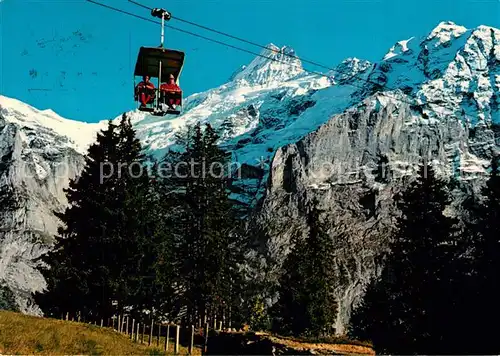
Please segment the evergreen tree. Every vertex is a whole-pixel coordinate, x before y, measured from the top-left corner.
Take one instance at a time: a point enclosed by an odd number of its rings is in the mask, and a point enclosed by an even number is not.
[[[391,179],[390,175],[391,175],[390,167],[388,163],[389,163],[387,156],[379,153],[377,155],[377,166],[373,173],[375,177],[375,181],[379,183],[384,183],[384,184],[388,183]]]
[[[125,163],[118,167],[118,175],[116,195],[116,211],[121,212],[120,219],[120,237],[123,242],[121,254],[127,261],[122,271],[121,280],[126,279],[129,283],[122,284],[123,294],[128,296],[128,304],[138,310],[149,309],[153,307],[160,309],[161,305],[168,299],[170,290],[167,286],[163,286],[156,265],[165,261],[166,246],[170,238],[169,231],[164,224],[160,198],[156,190],[155,182],[151,179],[152,170],[148,166],[154,165],[154,161],[147,161],[145,156],[142,152],[142,147],[128,118],[124,116],[121,121],[119,134],[120,140],[118,146],[120,162]],[[164,274],[167,269],[163,269]]]
[[[5,284],[0,284],[0,310],[6,310],[18,312],[20,310],[19,309],[15,300],[14,294],[9,287]]]
[[[228,159],[227,154],[217,146],[218,136],[210,125],[206,125],[204,131],[199,123],[185,135],[177,137],[177,146],[181,151],[170,150],[163,163],[168,163],[172,174],[163,180],[163,192],[169,197],[170,219],[175,221],[174,231],[176,268],[179,276],[178,289],[182,291],[178,300],[178,309],[187,308],[187,318],[191,323],[206,316],[216,316],[220,321],[222,314],[228,315],[230,307],[236,306],[239,293],[237,289],[240,284],[239,264],[242,260],[242,246],[238,229],[239,224],[234,213],[233,205],[229,198],[229,185],[231,184],[226,167]]]
[[[219,321],[229,305],[233,306],[235,316],[239,305],[238,300],[241,293],[240,289],[243,284],[239,268],[243,258],[242,250],[243,246],[240,223],[237,219],[233,201],[229,197],[229,188],[232,180],[228,177],[227,164],[229,160],[228,154],[217,146],[218,136],[210,125],[206,125],[203,137],[203,144],[204,150],[202,162],[206,164],[207,175],[205,179],[206,212],[205,259],[207,263],[204,272],[206,295],[206,301],[210,307],[211,315],[218,315]]]
[[[471,326],[468,330],[468,337],[472,344],[470,352],[489,354],[497,354],[500,350],[496,340],[496,328],[491,326],[500,318],[500,307],[496,298],[500,292],[500,186],[499,159],[496,155],[492,160],[490,176],[479,197],[472,196],[467,200],[465,205],[467,216],[469,239],[472,252],[472,277],[469,282],[470,298],[467,305],[469,310],[468,319],[464,321]]]
[[[108,318],[117,309],[122,310],[126,306],[140,307],[146,305],[150,297],[144,286],[150,275],[151,248],[149,239],[155,229],[150,224],[153,219],[150,213],[148,180],[146,174],[140,174],[144,163],[140,144],[135,135],[128,118],[124,114],[118,127],[110,121],[107,128],[98,134],[96,143],[90,146],[85,160],[86,164],[79,179],[72,180],[66,192],[69,206],[64,213],[58,214],[63,224],[60,230],[53,250],[41,258],[49,267],[41,269],[48,284],[48,293],[36,296],[41,307],[46,313],[59,316],[65,312],[82,312],[83,316]],[[118,303],[113,308],[113,301]]]
[[[422,165],[416,181],[398,198],[398,206],[401,212],[394,235],[390,244],[391,252],[386,259],[384,268],[379,279],[372,282],[368,289],[361,307],[357,309],[351,321],[351,334],[355,337],[372,341],[377,353],[417,354],[430,353],[452,353],[459,352],[461,347],[456,338],[461,327],[459,307],[463,305],[461,300],[464,277],[463,245],[459,243],[456,234],[457,219],[445,215],[444,211],[451,201],[445,182],[436,178],[435,173],[430,165]]]
[[[116,126],[110,121],[107,129],[97,134],[97,142],[90,146],[85,161],[86,165],[79,179],[71,180],[69,186],[65,191],[70,205],[63,214],[58,214],[64,225],[59,230],[55,245],[52,251],[41,258],[49,266],[41,270],[47,282],[48,293],[36,296],[37,301],[44,312],[50,315],[60,315],[66,312],[73,314],[80,311],[86,314],[90,314],[92,310],[98,310],[103,317],[111,316],[111,300],[114,296],[112,289],[108,284],[111,280],[111,272],[108,265],[108,257],[115,252],[109,240],[106,221],[111,220],[112,212],[108,207],[114,184],[111,179],[101,181],[101,177],[110,176],[113,166],[117,159],[118,136],[116,130]]]
[[[277,311],[276,326],[281,332],[290,332],[295,335],[303,335],[322,336],[331,334],[336,317],[337,305],[333,294],[334,276],[334,268],[331,261],[334,259],[335,247],[332,237],[328,234],[320,221],[320,211],[314,203],[307,215],[307,221],[309,228],[309,233],[306,239],[298,237],[294,238],[294,246],[284,262],[284,271],[280,281],[279,300],[276,307]]]
[[[7,212],[11,213],[17,209],[18,209],[20,205],[17,197],[14,191],[14,189],[7,184],[3,184],[5,185],[0,186],[0,205],[2,208],[2,218]]]
[[[176,301],[175,288],[177,274],[176,269],[174,252],[175,228],[181,222],[176,219],[176,215],[172,210],[172,196],[167,196],[163,195],[165,188],[158,162],[152,160],[151,165],[151,174],[150,187],[147,201],[149,204],[147,214],[152,220],[146,224],[155,227],[151,232],[152,238],[149,242],[145,241],[150,249],[148,255],[150,258],[148,263],[143,264],[150,269],[144,274],[150,277],[145,279],[146,285],[149,289],[149,297],[145,299],[150,300],[149,304],[154,307],[160,314],[168,316],[174,314]]]

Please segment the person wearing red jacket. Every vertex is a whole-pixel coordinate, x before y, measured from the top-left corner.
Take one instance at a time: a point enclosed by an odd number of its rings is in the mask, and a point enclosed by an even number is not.
[[[142,81],[136,86],[135,95],[135,99],[137,102],[138,98],[141,104],[141,107],[145,107],[148,104],[153,102],[154,100],[154,92],[155,88],[154,84],[150,81],[150,77],[146,75],[147,76],[143,76],[143,81]]]
[[[177,106],[181,104],[181,98],[178,94],[182,92],[179,86],[175,82],[175,78],[173,74],[170,73],[168,83],[164,83],[160,85],[160,90],[162,94],[162,98],[164,98],[164,102],[172,109],[174,109],[174,105]]]

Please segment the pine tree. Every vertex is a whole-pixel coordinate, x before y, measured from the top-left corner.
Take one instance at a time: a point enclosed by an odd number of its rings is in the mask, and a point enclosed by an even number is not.
[[[145,298],[160,314],[169,316],[173,314],[175,310],[176,299],[175,290],[176,277],[174,247],[175,228],[179,222],[173,212],[172,196],[163,196],[164,189],[165,189],[158,162],[152,159],[150,163],[151,171],[150,188],[148,192],[148,210],[145,215],[151,218],[146,224],[154,227],[151,233],[152,237],[149,241],[145,241],[150,249],[148,255],[150,258],[148,263],[143,264],[150,269],[143,274],[150,277],[145,279],[146,284],[149,288],[149,297]]]
[[[377,156],[377,166],[373,173],[375,177],[375,181],[379,183],[383,183],[385,184],[389,182],[391,178],[390,175],[391,173],[390,168],[388,164],[389,161],[386,155],[383,155],[379,153]]]
[[[214,130],[207,124],[204,131],[199,123],[185,135],[177,138],[177,146],[182,150],[169,152],[163,161],[168,163],[172,170],[172,175],[163,180],[163,192],[169,197],[171,210],[170,219],[175,222],[174,229],[176,266],[179,276],[179,287],[182,291],[177,308],[187,308],[186,317],[191,323],[206,316],[217,316],[220,321],[223,313],[228,314],[229,306],[236,304],[238,293],[237,288],[240,284],[239,264],[242,258],[240,235],[237,228],[239,224],[236,220],[228,190],[230,182],[225,167],[227,160],[227,154],[217,146],[218,137]]]
[[[7,184],[3,184],[5,185],[0,186],[0,206],[2,206],[2,215],[6,214],[6,212],[12,212],[19,208],[20,205],[15,194],[14,189]]]
[[[307,218],[309,233],[306,239],[295,237],[294,246],[284,262],[284,271],[280,281],[279,298],[277,305],[277,328],[282,332],[290,332],[295,335],[302,335],[323,336],[331,334],[336,317],[337,304],[333,294],[334,276],[334,269],[331,262],[334,258],[335,250],[334,240],[327,232],[320,220],[320,213],[315,202],[308,213]]]
[[[17,303],[16,303],[14,294],[11,290],[7,285],[2,283],[1,285],[0,283],[0,310],[6,310],[18,312],[19,310]]]
[[[101,174],[107,176],[111,174],[112,166],[104,165],[104,162],[116,162],[117,156],[116,148],[118,144],[118,138],[115,125],[109,121],[107,130],[98,133],[96,143],[91,145],[85,158],[85,167],[79,179],[72,180],[65,191],[70,205],[63,214],[58,214],[65,226],[61,227],[53,250],[41,258],[50,267],[41,271],[47,282],[48,293],[35,296],[43,311],[51,315],[59,315],[67,312],[72,314],[80,311],[89,315],[96,308],[103,317],[110,315],[112,293],[108,283],[111,279],[111,273],[105,261],[110,253],[110,248],[106,228],[106,220],[111,220],[111,212],[108,207],[108,202],[114,185],[111,180],[101,181]]]
[[[151,180],[151,172],[147,166],[155,163],[146,161],[146,157],[142,152],[142,147],[128,118],[124,115],[120,123],[118,152],[122,166],[117,168],[118,174],[116,197],[116,211],[121,211],[120,230],[119,236],[122,240],[122,255],[126,260],[121,279],[129,280],[121,286],[129,288],[121,292],[128,297],[128,302],[137,310],[154,308],[159,309],[161,305],[168,296],[159,294],[158,290],[168,290],[160,287],[155,265],[161,261],[160,257],[164,254],[165,241],[169,239],[168,229],[164,229],[160,199]]]
[[[379,279],[372,282],[368,289],[362,306],[357,309],[351,321],[351,333],[353,337],[372,340],[376,352],[401,354],[450,353],[460,350],[460,346],[456,341],[457,330],[461,327],[459,310],[464,276],[462,255],[464,251],[456,236],[456,219],[445,215],[444,211],[451,201],[449,193],[445,182],[436,178],[435,173],[430,165],[422,165],[416,180],[398,199],[398,206],[401,212],[391,244],[391,253],[387,256],[384,268]]]
[[[228,159],[228,154],[217,146],[218,136],[210,125],[206,125],[204,132],[203,139],[205,170],[208,169],[205,181],[206,197],[206,241],[205,258],[207,262],[204,277],[207,282],[206,291],[208,303],[211,307],[213,315],[218,315],[219,321],[228,304],[238,308],[238,298],[240,294],[238,290],[243,284],[239,270],[239,266],[242,261],[242,252],[243,244],[233,202],[229,198],[229,188],[231,181],[228,177],[227,167]]]
[[[84,316],[108,318],[117,308],[121,310],[126,306],[140,307],[145,305],[150,297],[144,286],[149,276],[152,255],[150,238],[155,227],[149,225],[153,219],[150,213],[148,178],[142,171],[144,163],[140,144],[127,117],[124,114],[118,127],[110,121],[107,129],[98,134],[96,143],[90,146],[85,160],[86,164],[79,178],[71,181],[69,187],[66,191],[69,206],[64,213],[58,214],[63,224],[59,231],[54,249],[41,258],[50,268],[41,268],[48,285],[48,292],[37,296],[38,302],[46,313],[59,316],[66,312],[72,313],[81,312]],[[117,306],[113,307],[113,301],[117,301]]]
[[[470,352],[489,354],[497,354],[500,350],[496,340],[496,328],[490,326],[497,321],[500,316],[500,307],[496,298],[500,292],[500,187],[499,158],[495,156],[492,160],[490,177],[483,188],[480,197],[473,196],[468,199],[465,206],[469,223],[467,231],[470,236],[469,240],[472,252],[472,277],[469,282],[470,296],[467,306],[471,310],[466,321],[471,327],[467,335],[471,342]]]

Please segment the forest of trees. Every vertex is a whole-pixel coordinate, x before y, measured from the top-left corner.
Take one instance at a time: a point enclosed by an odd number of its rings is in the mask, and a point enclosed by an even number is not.
[[[451,203],[451,193],[454,182],[448,184],[437,178],[431,165],[422,166],[416,181],[398,197],[398,205],[401,212],[394,235],[391,239],[390,252],[386,257],[382,274],[369,285],[362,304],[352,317],[350,331],[352,337],[371,341],[377,353],[390,354],[497,354],[500,349],[495,340],[496,328],[494,324],[498,318],[500,307],[497,301],[497,292],[500,287],[500,179],[498,169],[498,157],[492,160],[490,176],[480,196],[470,195],[462,204],[463,222],[450,216],[446,209]]]
[[[218,136],[208,124],[204,129],[199,124],[177,138],[177,151],[171,151],[159,162],[144,156],[129,119],[124,115],[119,125],[109,122],[107,129],[99,133],[96,142],[89,148],[85,167],[79,179],[71,181],[66,193],[70,204],[64,213],[58,214],[63,224],[53,250],[40,259],[45,263],[41,270],[48,284],[47,292],[36,296],[37,301],[46,314],[59,316],[63,313],[79,313],[84,319],[108,318],[117,313],[141,314],[143,310],[151,310],[154,314],[167,316],[171,320],[193,323],[201,319],[232,314],[235,321],[242,306],[239,298],[242,279],[239,266],[243,261],[243,246],[241,225],[232,209],[228,188],[231,183],[224,171],[227,154],[216,146]]]
[[[190,324],[214,318],[237,327],[247,323],[254,328],[266,329],[285,335],[324,337],[333,335],[337,306],[333,291],[335,272],[332,261],[341,231],[335,227],[326,229],[319,204],[313,200],[306,210],[307,234],[293,239],[291,252],[283,263],[283,273],[276,290],[277,301],[271,308],[266,305],[244,271],[247,238],[251,235],[240,216],[241,206],[230,199],[229,154],[217,146],[218,135],[210,125],[196,125],[177,137],[175,146],[160,161],[144,156],[129,119],[124,115],[118,126],[110,122],[87,152],[85,168],[78,180],[72,180],[66,192],[70,206],[59,216],[63,224],[53,250],[41,258],[44,263],[42,270],[48,284],[46,293],[36,295],[36,300],[46,314],[57,317],[64,313],[80,313],[88,320],[126,313],[138,316],[146,310],[169,319]],[[491,175],[481,194],[469,196],[461,206],[464,219],[449,216],[452,186],[438,178],[430,165],[422,165],[416,180],[396,198],[401,213],[390,241],[390,253],[384,256],[383,273],[368,286],[364,302],[352,314],[349,337],[371,341],[377,353],[416,354],[497,353],[500,349],[495,343],[493,323],[500,317],[500,305],[496,300],[500,283],[500,182],[497,158],[492,160]],[[176,167],[174,174],[165,174],[165,167]]]

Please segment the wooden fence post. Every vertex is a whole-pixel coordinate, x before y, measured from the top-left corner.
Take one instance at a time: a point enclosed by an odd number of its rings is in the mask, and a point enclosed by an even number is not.
[[[112,327],[114,330],[115,326],[115,316],[114,316],[110,319],[112,319]]]
[[[144,342],[145,326],[147,324],[143,323],[143,326],[141,338],[141,344],[145,343]]]
[[[119,314],[118,317],[117,331],[120,332],[121,328],[121,318]]]
[[[189,348],[189,354],[191,355],[193,354],[194,338],[195,328],[193,324],[191,327],[191,334]]]
[[[79,323],[81,319],[81,313],[79,310],[77,320]]]
[[[206,324],[205,322],[204,333],[204,337],[203,348],[202,353],[203,355],[207,353],[208,336],[209,326],[208,321]]]
[[[127,316],[126,323],[126,328],[125,333],[128,337],[129,333],[129,316]]]
[[[170,328],[170,324],[167,325],[167,330],[165,342],[165,351],[168,351],[169,347],[169,338]]]
[[[151,345],[153,337],[154,321],[155,320],[151,319],[151,326],[149,338],[148,345],[149,346]]]
[[[157,347],[159,347],[160,338],[161,334],[161,324],[162,323],[158,324],[158,328],[157,343]]]
[[[221,321],[219,321],[219,331],[222,331],[223,322]]]
[[[136,341],[137,343],[139,339],[139,332],[140,324],[138,321],[137,325],[136,338],[135,342]]]
[[[66,321],[69,321],[69,312],[67,312],[66,315]]]
[[[132,322],[132,327],[130,337],[131,335],[131,340],[135,339],[134,338],[135,330],[135,319],[133,319]]]
[[[103,326],[103,320],[101,317],[101,321],[100,325],[101,329]]]
[[[180,329],[180,325],[176,325],[176,335],[175,342],[174,353],[177,354],[179,353],[179,339]]]

